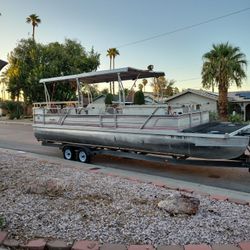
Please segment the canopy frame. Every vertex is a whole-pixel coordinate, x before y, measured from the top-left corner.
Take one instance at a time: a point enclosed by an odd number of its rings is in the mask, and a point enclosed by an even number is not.
[[[40,83],[43,83],[44,87],[45,95],[46,102],[50,103],[50,98],[47,87],[46,88],[46,83],[55,83],[69,81],[75,81],[77,85],[78,101],[78,106],[83,106],[83,98],[81,89],[83,85],[86,85],[98,83],[105,83],[113,81],[118,81],[118,86],[119,104],[123,103],[125,105],[126,98],[125,94],[125,90],[122,81],[130,80],[134,80],[133,87],[138,79],[147,78],[154,77],[152,78],[157,78],[166,74],[163,72],[157,72],[149,70],[141,70],[129,67],[125,67],[127,68],[122,68],[110,70],[106,70],[93,72],[85,73],[74,75],[56,77],[43,79],[40,80]],[[88,94],[88,98],[91,103],[93,99],[92,94]]]

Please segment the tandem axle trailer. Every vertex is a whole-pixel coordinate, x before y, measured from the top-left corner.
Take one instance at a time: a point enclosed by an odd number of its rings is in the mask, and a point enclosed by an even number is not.
[[[247,168],[250,173],[250,158],[245,156],[245,157],[233,160],[217,160],[205,159],[189,158],[183,155],[174,155],[160,154],[144,151],[137,151],[132,149],[110,148],[106,148],[95,145],[74,144],[70,143],[58,143],[47,141],[43,141],[41,145],[48,146],[57,147],[62,151],[64,159],[69,160],[73,160],[78,161],[82,163],[90,163],[92,158],[97,155],[105,155],[124,158],[154,162],[163,163],[171,165],[181,165],[205,167],[211,167],[234,168]]]

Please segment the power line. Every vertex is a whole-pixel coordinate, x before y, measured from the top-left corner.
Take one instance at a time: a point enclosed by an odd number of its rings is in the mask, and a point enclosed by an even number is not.
[[[178,80],[175,81],[177,82],[183,82],[195,80],[199,80],[202,78],[200,77],[195,77],[197,78],[193,78]]]
[[[190,78],[178,80],[175,81],[177,82],[184,82],[188,81],[201,80],[201,77],[193,77],[195,78]],[[247,60],[248,63],[250,63],[250,60]]]
[[[177,29],[159,34],[149,37],[143,39],[128,43],[117,46],[116,47],[116,48],[120,48],[129,46],[133,45],[147,41],[155,39],[161,37],[169,35],[186,30],[203,25],[209,23],[219,20],[224,18],[242,13],[250,10],[250,7],[249,7],[233,12],[217,17],[213,18],[197,23],[190,25],[185,26]]]

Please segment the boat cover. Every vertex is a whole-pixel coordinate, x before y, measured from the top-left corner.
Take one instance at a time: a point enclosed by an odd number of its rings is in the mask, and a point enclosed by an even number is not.
[[[197,133],[214,134],[223,134],[227,133],[229,134],[242,129],[247,128],[246,124],[235,124],[227,122],[209,122],[211,123],[207,123],[196,126],[191,128],[185,129],[182,131],[185,133]]]
[[[40,83],[56,82],[65,81],[74,81],[77,79],[82,82],[90,84],[106,82],[117,81],[118,79],[118,74],[120,74],[121,81],[122,80],[133,80],[137,79],[155,77],[157,78],[161,76],[164,76],[166,74],[163,72],[158,72],[146,70],[141,70],[129,67],[125,67],[127,68],[122,68],[110,70],[96,71],[87,73],[83,73],[74,75],[65,76],[49,78],[40,80]]]

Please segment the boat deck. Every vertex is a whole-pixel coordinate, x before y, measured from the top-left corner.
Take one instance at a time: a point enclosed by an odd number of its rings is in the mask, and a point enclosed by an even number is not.
[[[208,123],[196,126],[191,128],[185,129],[182,131],[185,133],[197,133],[214,134],[220,134],[231,133],[242,128],[246,126],[245,124],[234,124],[230,123],[210,122],[212,123]]]

